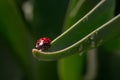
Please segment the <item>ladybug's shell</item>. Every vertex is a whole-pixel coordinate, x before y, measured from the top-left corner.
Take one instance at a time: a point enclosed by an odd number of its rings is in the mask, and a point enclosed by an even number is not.
[[[47,38],[48,37],[45,37],[38,39],[36,43],[36,47],[38,50],[42,50],[42,51],[46,50],[50,47],[51,39]]]

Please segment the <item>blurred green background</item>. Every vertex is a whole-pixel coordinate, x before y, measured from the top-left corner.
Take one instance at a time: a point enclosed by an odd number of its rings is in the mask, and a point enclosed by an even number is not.
[[[56,37],[62,33],[66,14],[67,10],[70,0],[33,0],[29,1],[25,0],[0,0],[0,45],[1,43],[0,50],[0,80],[60,80],[60,77],[58,73],[58,61],[52,61],[48,62],[44,61],[39,61],[33,57],[31,50],[35,47],[35,43],[38,38],[43,37],[49,37],[52,39],[56,38]],[[97,61],[97,75],[96,75],[94,80],[120,80],[120,38],[112,40],[111,41],[98,48]],[[83,78],[87,71],[87,59],[85,58],[82,65],[84,66],[81,72]],[[120,11],[120,4],[119,6],[120,1],[116,0],[116,2],[114,16],[118,14]],[[94,6],[99,0],[93,0],[94,4],[85,5],[88,9],[89,11],[89,6]],[[74,2],[78,2],[80,0],[71,0]],[[77,19],[78,18],[83,16],[76,14],[78,15]],[[84,15],[85,13],[81,14]],[[83,80],[85,79],[80,79]]]

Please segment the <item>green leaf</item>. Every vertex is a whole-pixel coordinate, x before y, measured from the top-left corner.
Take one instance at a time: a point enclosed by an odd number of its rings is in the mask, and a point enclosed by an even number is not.
[[[83,70],[84,64],[83,66],[85,59],[84,60],[85,56],[86,55],[82,56],[77,55],[73,55],[68,57],[67,57],[59,60],[58,66],[59,76],[60,80],[82,80],[83,77],[82,72],[83,74]]]
[[[107,10],[109,8],[114,5],[112,3],[115,1],[111,0],[102,0],[87,14],[81,19],[77,22],[71,27],[58,37],[54,40],[53,41],[51,45],[52,45],[49,51],[50,52],[43,52],[39,50],[35,49],[33,49],[33,55],[39,59],[42,60],[52,60],[56,59],[77,53],[84,52],[92,48],[96,47],[100,45],[104,42],[111,39],[119,34],[119,28],[120,22],[119,24],[120,19],[120,15],[119,15],[115,17],[109,21],[109,16],[111,16],[111,14],[109,14],[108,18],[106,18],[102,17],[108,15]],[[110,35],[111,33],[112,35],[112,36]],[[99,13],[102,12],[101,14]],[[76,36],[78,37],[73,37]],[[114,31],[114,35],[113,33]],[[91,45],[92,43],[92,47]]]
[[[1,34],[3,34],[6,38],[10,44],[12,48],[10,48],[14,50],[14,55],[13,53],[11,54],[15,56],[15,59],[19,62],[20,66],[25,73],[23,74],[28,75],[25,77],[33,79],[34,77],[34,80],[38,77],[37,76],[35,71],[36,71],[35,64],[33,67],[33,61],[30,49],[32,48],[32,44],[31,43],[33,42],[31,37],[28,31],[27,31],[25,23],[24,23],[17,5],[16,4],[14,0],[0,0],[0,30]]]

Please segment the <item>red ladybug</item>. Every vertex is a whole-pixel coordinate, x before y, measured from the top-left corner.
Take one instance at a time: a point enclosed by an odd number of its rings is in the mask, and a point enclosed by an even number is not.
[[[50,47],[51,39],[46,37],[45,37],[38,39],[36,43],[36,48],[39,50],[45,51],[46,50]]]

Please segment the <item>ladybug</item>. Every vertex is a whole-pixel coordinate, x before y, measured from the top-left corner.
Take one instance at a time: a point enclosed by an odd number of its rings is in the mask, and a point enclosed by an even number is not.
[[[47,50],[51,45],[50,46],[51,42],[51,39],[46,37],[44,37],[39,39],[38,39],[36,43],[36,49],[43,51]]]

